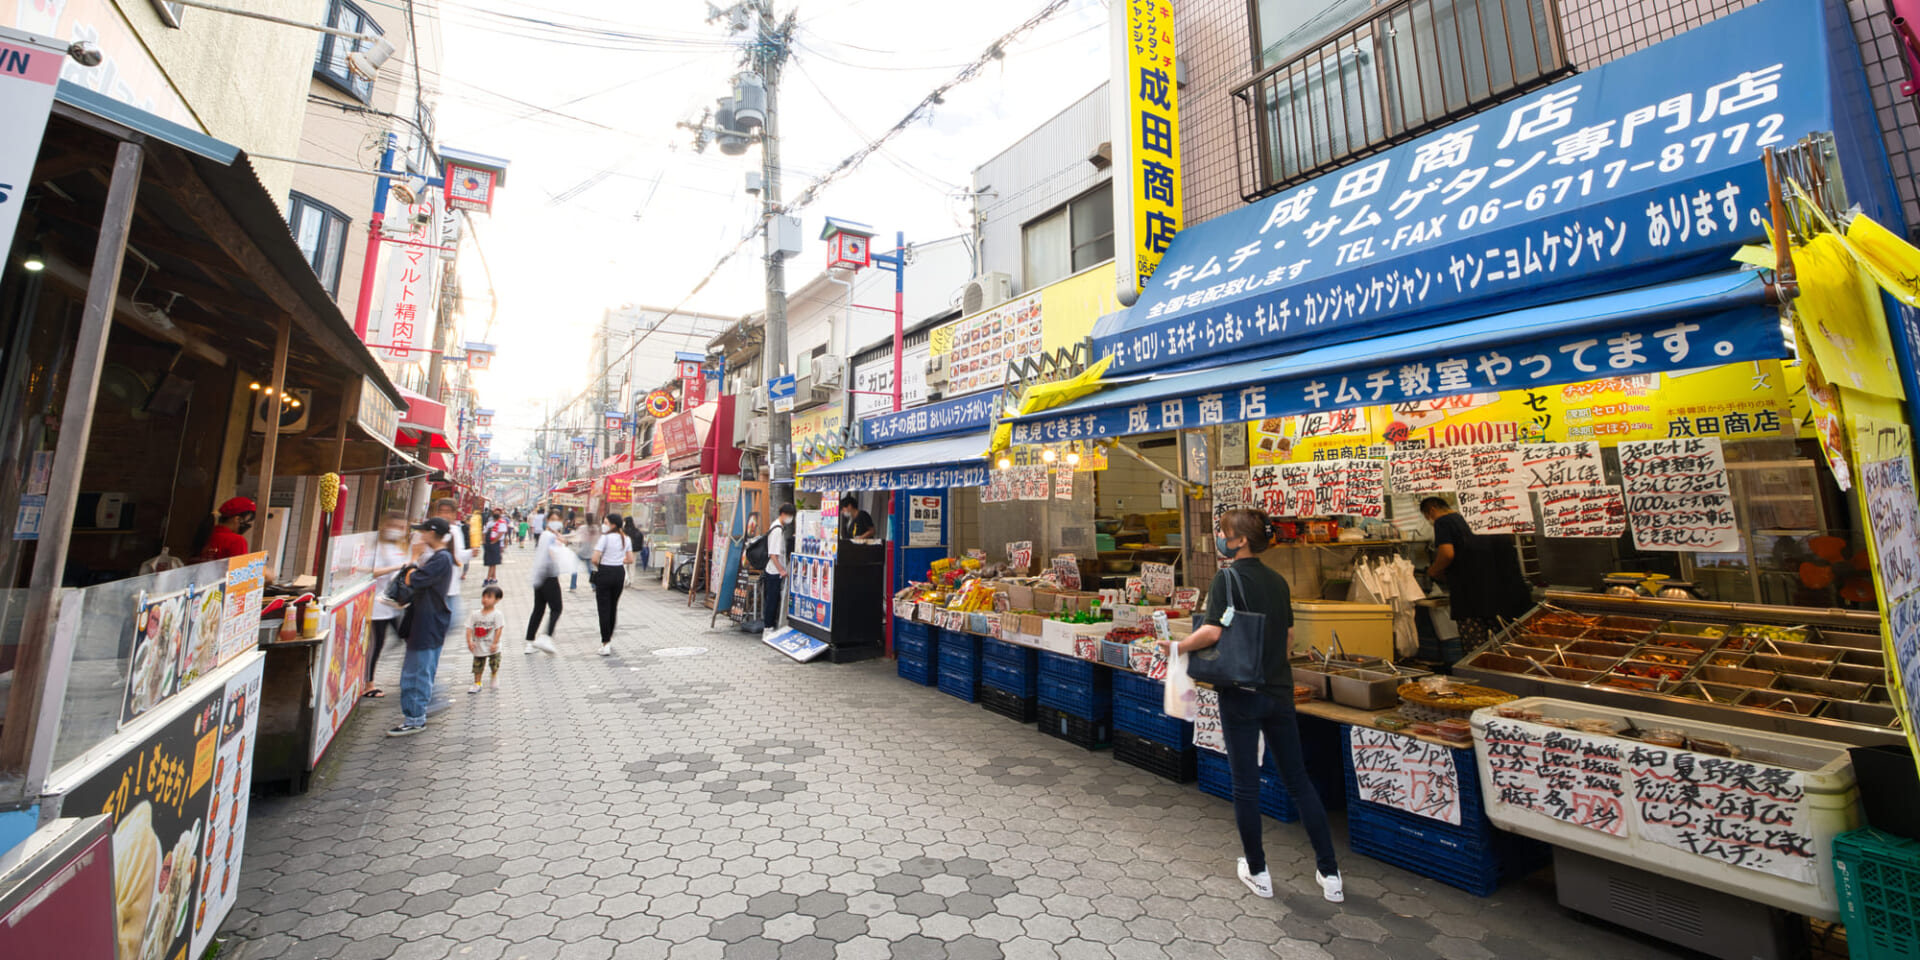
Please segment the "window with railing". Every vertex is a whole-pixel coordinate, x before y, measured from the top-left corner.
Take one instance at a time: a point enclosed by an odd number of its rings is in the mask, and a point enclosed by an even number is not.
[[[1233,92],[1243,198],[1257,199],[1542,84],[1569,71],[1558,23],[1556,0],[1401,0],[1379,6],[1331,34],[1303,40],[1300,29],[1266,43],[1256,30],[1253,62],[1271,65]],[[1265,28],[1274,18],[1262,15],[1254,22]],[[1327,6],[1328,10],[1345,10],[1347,3]]]

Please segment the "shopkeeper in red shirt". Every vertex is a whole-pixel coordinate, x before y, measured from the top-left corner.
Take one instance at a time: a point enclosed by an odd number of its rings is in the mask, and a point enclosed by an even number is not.
[[[220,505],[218,512],[219,520],[196,558],[197,563],[246,555],[252,550],[244,535],[253,525],[258,510],[253,500],[243,497],[235,497]]]

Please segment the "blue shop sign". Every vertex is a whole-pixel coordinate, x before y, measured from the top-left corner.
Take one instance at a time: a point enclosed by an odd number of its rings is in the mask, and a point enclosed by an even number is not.
[[[1113,373],[1196,366],[1200,358],[1230,354],[1261,357],[1718,270],[1735,247],[1764,240],[1767,196],[1760,152],[1818,131],[1838,131],[1850,189],[1876,219],[1898,223],[1898,211],[1882,200],[1887,173],[1876,134],[1862,136],[1851,93],[1865,93],[1852,31],[1830,36],[1821,0],[1768,0],[1591,71],[1574,76],[1179,234],[1134,308],[1102,318],[1095,328],[1095,353],[1114,356]]]
[[[996,409],[1001,393],[998,389],[893,413],[880,414],[862,419],[860,427],[860,443],[866,447],[983,429],[995,423]]]

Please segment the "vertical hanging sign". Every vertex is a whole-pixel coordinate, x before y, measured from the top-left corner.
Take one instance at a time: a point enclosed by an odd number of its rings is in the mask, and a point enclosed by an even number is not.
[[[1122,304],[1130,306],[1153,273],[1182,224],[1178,95],[1173,13],[1170,0],[1115,0],[1110,7],[1113,107],[1114,216],[1118,295]]]
[[[0,115],[9,134],[0,145],[0,263],[6,262],[39,151],[66,53],[37,44],[51,41],[20,31],[0,28]]]
[[[438,259],[429,254],[436,235],[432,230],[436,201],[434,191],[428,191],[418,202],[407,207],[403,216],[411,231],[392,246],[386,267],[385,299],[381,317],[384,337],[368,334],[379,345],[375,353],[379,359],[404,363],[419,362],[429,347],[428,336],[434,324],[433,268]]]

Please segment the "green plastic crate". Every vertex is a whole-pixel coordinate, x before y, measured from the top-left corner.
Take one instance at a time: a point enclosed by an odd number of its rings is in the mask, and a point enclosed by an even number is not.
[[[1840,911],[1846,930],[1852,960],[1890,960],[1920,956],[1920,843],[1869,828],[1841,834],[1834,840],[1834,868]]]

